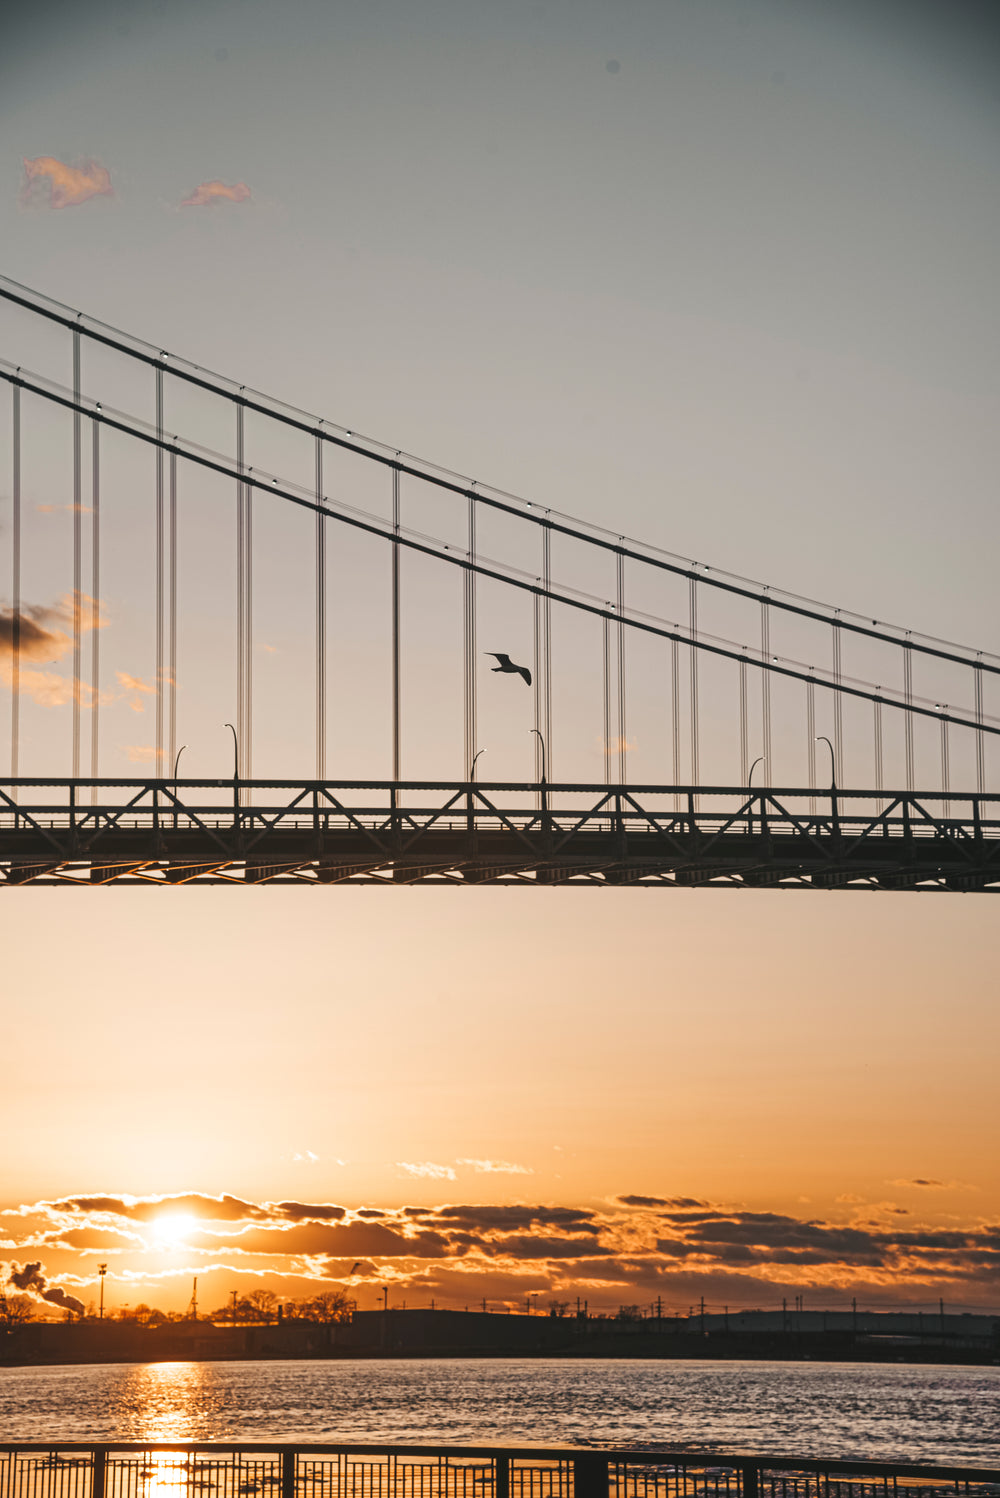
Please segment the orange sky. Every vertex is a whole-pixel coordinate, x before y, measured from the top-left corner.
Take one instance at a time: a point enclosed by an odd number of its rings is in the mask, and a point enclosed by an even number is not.
[[[5,1258],[35,1261],[86,1301],[98,1259],[109,1262],[111,1299],[183,1308],[196,1272],[208,1308],[235,1284],[261,1283],[295,1299],[366,1259],[350,1286],[365,1306],[385,1280],[412,1303],[515,1299],[529,1290],[583,1295],[599,1306],[652,1299],[767,1304],[790,1290],[833,1305],[858,1292],[871,1305],[900,1299],[993,1305],[998,1245],[997,1129],[992,1082],[997,1027],[994,976],[981,958],[989,928],[988,900],[685,892],[354,890],[314,898],[297,891],[169,892],[169,906],[142,890],[41,899],[36,891],[10,892],[22,937],[8,971],[20,1001],[5,1027],[7,1054],[21,1059],[0,1103],[0,1127],[19,1144],[5,1158],[8,1214],[0,1227]],[[182,1191],[240,1199],[224,1223],[209,1200],[160,1210],[119,1200]],[[182,1210],[204,1214],[206,1230],[163,1242],[154,1221]],[[82,965],[96,914],[100,930],[113,910],[114,940],[101,936],[101,963]],[[380,1234],[386,1222],[395,1232],[439,1234],[410,1246]],[[687,1234],[701,1219],[726,1226],[717,1241]],[[776,904],[788,914],[779,952],[770,918]],[[369,1242],[361,1209],[387,1214]],[[66,1208],[83,1191],[116,1199]],[[468,1219],[468,1240],[440,1233]],[[265,945],[247,936],[257,921],[268,931]],[[513,1211],[512,1238],[494,1209]]]
[[[636,0],[549,5],[345,0],[81,7],[45,0],[10,20],[0,71],[6,162],[0,201],[5,274],[211,368],[472,476],[713,566],[995,651],[1000,145],[989,39],[935,7]],[[185,1308],[195,1273],[206,1309],[257,1282],[295,1298],[333,1279],[371,1307],[383,1282],[412,1304],[580,1295],[605,1309],[628,1303],[767,1305],[803,1292],[808,1302],[999,1304],[996,908],[989,896],[833,892],[339,889],[1,891],[0,1266],[31,1263],[86,1303],[107,1261],[109,1302]],[[154,763],[150,461],[108,437],[102,450],[102,751],[106,771],[131,775]],[[178,713],[187,775],[229,774],[234,619],[232,487],[181,468]],[[91,520],[72,511],[71,427],[24,398],[23,603],[41,611],[46,643],[21,696],[21,769],[65,773],[71,708],[64,635],[74,519]],[[258,773],[312,774],[312,520],[260,502],[256,510],[255,673]],[[339,537],[330,546],[330,759],[336,773],[386,774],[385,558]],[[410,774],[456,774],[463,736],[458,694],[461,587],[405,562],[404,756]],[[603,778],[597,635],[566,629],[556,610],[557,650],[571,663],[553,755],[575,778]],[[482,665],[479,767],[517,778],[532,772],[529,693]],[[630,772],[663,780],[666,677],[638,647],[631,659]],[[152,419],[152,387],[87,343],[86,391]],[[482,588],[481,648],[530,651],[531,610]],[[24,354],[17,317],[0,307],[0,356],[69,379],[67,339],[49,327]],[[802,776],[806,742],[799,707],[775,688],[774,778]],[[0,400],[0,610],[10,607],[10,405]],[[717,725],[709,671],[703,674],[703,773],[731,779],[739,743]],[[168,386],[167,400],[208,446],[232,445],[230,417]],[[328,476],[345,502],[386,509],[386,487],[332,459]],[[312,446],[261,437],[261,464],[311,483]],[[849,775],[871,742],[868,710],[844,716]],[[405,494],[408,524],[455,525],[435,496]],[[938,769],[937,724],[917,737],[918,779]],[[6,773],[10,698],[0,659],[0,773]],[[953,736],[953,782],[971,790],[969,746]],[[886,726],[887,777],[899,774],[903,740]],[[605,598],[613,576],[583,580]]]

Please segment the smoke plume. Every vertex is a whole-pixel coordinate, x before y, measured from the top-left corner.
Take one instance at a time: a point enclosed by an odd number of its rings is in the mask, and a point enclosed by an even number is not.
[[[41,204],[56,209],[78,205],[97,195],[114,195],[108,170],[96,161],[88,159],[73,167],[54,158],[45,156],[34,159],[23,158],[25,176],[21,194],[21,204]]]
[[[230,187],[217,179],[200,184],[187,198],[182,200],[180,206],[205,206],[221,200],[228,200],[234,202],[243,202],[251,197],[250,188],[242,181]]]
[[[48,1283],[42,1271],[41,1261],[34,1261],[21,1266],[15,1262],[11,1267],[9,1282],[19,1290],[30,1293],[44,1301],[63,1308],[77,1314],[83,1314],[86,1308],[80,1300],[64,1291],[60,1286]]]

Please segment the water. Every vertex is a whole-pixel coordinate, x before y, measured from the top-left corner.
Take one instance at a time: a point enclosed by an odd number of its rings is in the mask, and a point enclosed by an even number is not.
[[[709,1447],[817,1457],[857,1457],[1000,1466],[1000,1368],[802,1363],[510,1359],[506,1360],[196,1363],[0,1368],[0,1440],[147,1440],[551,1444]]]

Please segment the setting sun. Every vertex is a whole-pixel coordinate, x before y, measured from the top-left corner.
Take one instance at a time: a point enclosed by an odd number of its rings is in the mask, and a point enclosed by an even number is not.
[[[153,1230],[157,1246],[163,1248],[183,1247],[192,1233],[197,1229],[198,1221],[191,1213],[170,1213],[156,1220],[153,1224]]]

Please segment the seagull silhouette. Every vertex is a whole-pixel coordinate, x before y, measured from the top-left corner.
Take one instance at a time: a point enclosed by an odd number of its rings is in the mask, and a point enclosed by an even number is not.
[[[509,655],[495,652],[484,652],[496,659],[499,663],[497,667],[491,668],[492,671],[510,674],[520,674],[529,688],[532,683],[532,676],[530,670],[526,667],[517,665],[511,661]]]

